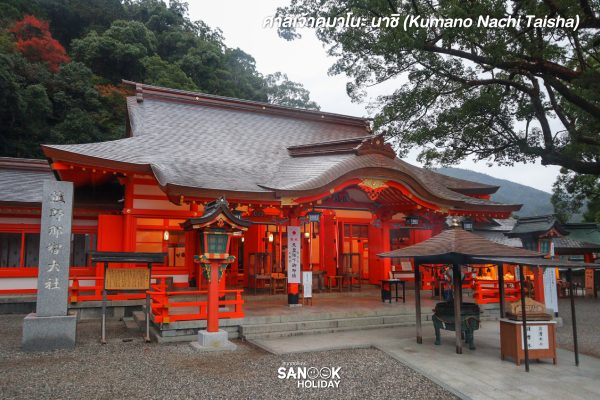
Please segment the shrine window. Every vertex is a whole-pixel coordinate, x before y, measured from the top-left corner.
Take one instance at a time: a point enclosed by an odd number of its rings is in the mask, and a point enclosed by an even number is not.
[[[76,233],[72,235],[71,256],[71,266],[76,267],[85,267],[91,264],[91,252],[96,250],[96,233]]]
[[[7,268],[21,267],[21,249],[22,235],[18,233],[0,233],[0,267]]]
[[[37,268],[39,263],[39,254],[40,240],[39,227],[33,226],[14,229],[10,232],[0,232],[0,270],[9,273],[19,271],[30,271]],[[71,236],[72,240],[71,245],[71,267],[91,267],[91,262],[90,257],[92,251],[96,250],[96,240],[97,236],[95,232],[74,232]]]
[[[167,263],[164,267],[177,268],[183,268],[185,265],[185,234],[182,230],[179,224],[185,221],[178,219],[146,218],[137,218],[136,243],[136,251],[141,252],[163,252],[167,253]]]
[[[406,228],[390,229],[390,250],[395,250],[406,246],[410,244],[410,229]]]

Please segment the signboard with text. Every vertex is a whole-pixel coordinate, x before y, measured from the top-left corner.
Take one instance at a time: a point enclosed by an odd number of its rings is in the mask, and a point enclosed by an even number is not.
[[[302,273],[303,295],[304,298],[312,298],[312,271],[303,271]]]
[[[300,258],[301,254],[300,227],[298,226],[287,226],[288,248],[288,267],[287,271],[288,277],[288,283],[300,283],[300,277],[301,269]]]
[[[549,342],[548,325],[535,325],[533,326],[527,326],[527,335],[528,349],[531,350],[549,349]],[[521,347],[524,351],[524,342],[525,341],[521,340]],[[521,325],[521,335],[523,328]]]
[[[546,268],[543,273],[544,297],[545,305],[549,312],[551,309],[554,314],[558,313],[558,300],[556,276],[556,268]]]

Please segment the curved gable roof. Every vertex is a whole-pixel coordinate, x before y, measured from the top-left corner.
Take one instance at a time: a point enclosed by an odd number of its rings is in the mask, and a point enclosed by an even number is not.
[[[409,177],[421,192],[438,200],[470,205],[495,207],[499,204],[463,195],[470,192],[485,194],[494,192],[497,187],[452,178],[408,164],[385,151],[343,152],[339,154],[310,154],[305,157],[294,156],[293,152],[324,148],[322,142],[363,144],[373,138],[366,119],[298,109],[136,84],[137,95],[127,98],[131,137],[108,142],[68,145],[45,145],[42,150],[51,159],[130,171],[152,173],[166,193],[172,195],[218,191],[273,199],[288,192],[317,190],[348,174],[360,171],[370,176]],[[520,206],[504,205],[503,211],[518,210]]]

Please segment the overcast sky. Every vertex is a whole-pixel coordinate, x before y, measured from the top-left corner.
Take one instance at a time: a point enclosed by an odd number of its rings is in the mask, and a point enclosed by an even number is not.
[[[340,75],[330,77],[327,72],[334,59],[327,56],[324,48],[311,31],[305,30],[302,39],[289,42],[278,37],[276,29],[262,28],[264,18],[274,14],[277,7],[288,4],[286,0],[262,0],[258,1],[236,0],[202,1],[188,0],[191,20],[202,20],[212,27],[219,27],[223,32],[226,44],[230,47],[238,47],[255,58],[258,71],[264,74],[280,71],[286,73],[291,80],[302,83],[311,93],[311,98],[318,103],[323,111],[359,116],[370,116],[366,109],[367,103],[361,104],[352,103],[346,93],[345,87],[348,77]],[[559,170],[556,166],[544,167],[539,164],[519,165],[512,167],[487,166],[485,162],[475,163],[471,161],[465,161],[456,167],[482,172],[498,178],[506,179],[550,192]],[[388,93],[394,89],[389,83],[386,87],[377,87],[369,92],[370,97]],[[417,164],[414,153],[408,156],[407,161]]]

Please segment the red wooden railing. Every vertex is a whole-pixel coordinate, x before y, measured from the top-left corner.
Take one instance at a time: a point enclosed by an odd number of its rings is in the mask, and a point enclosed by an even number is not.
[[[152,285],[151,289],[148,293],[151,299],[151,307],[154,323],[169,323],[179,321],[200,320],[207,319],[207,314],[208,300],[203,300],[191,301],[184,299],[177,301],[177,298],[196,296],[207,296],[209,291],[203,290],[177,291],[167,291],[165,282],[162,279],[158,284]],[[242,308],[244,301],[242,297],[243,290],[219,290],[219,297],[224,297],[224,300],[219,300],[219,307],[233,307],[233,310],[223,311],[219,311],[218,319],[237,318],[243,318],[244,314]],[[191,308],[190,312],[177,312],[176,309]],[[234,294],[234,299],[227,299],[226,296]]]
[[[202,296],[207,296],[207,290],[167,291],[166,276],[152,276],[156,283],[151,285],[151,290],[146,292],[150,295],[154,323],[168,323],[178,321],[200,320],[207,319],[207,310],[208,304],[207,300],[189,301],[185,299],[179,300],[183,297]],[[73,283],[70,288],[69,302],[97,301],[102,300],[103,278],[94,276],[70,277]],[[219,301],[219,307],[228,307],[234,310],[219,311],[219,318],[244,318],[244,313],[241,306],[245,303],[242,297],[243,290],[219,290],[219,296],[226,298]],[[108,300],[122,300],[145,299],[147,293],[123,293],[106,295]],[[177,312],[176,309],[191,308],[194,312]],[[94,281],[95,285],[81,285],[81,281]],[[234,299],[226,299],[233,294]]]
[[[474,280],[474,292],[473,296],[476,303],[478,304],[499,303],[499,286],[498,281],[492,280]],[[520,298],[520,286],[518,281],[510,280],[504,282],[505,288],[505,302],[511,302],[518,301]]]

